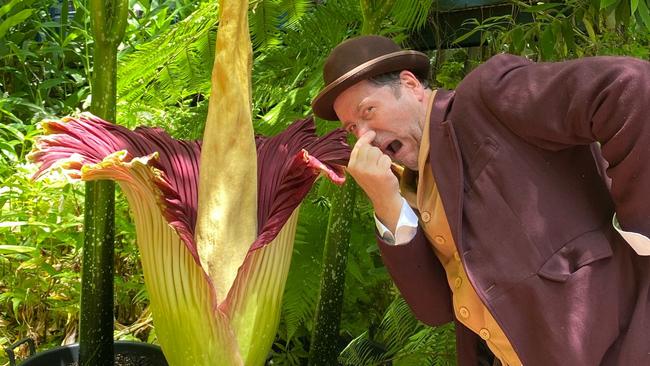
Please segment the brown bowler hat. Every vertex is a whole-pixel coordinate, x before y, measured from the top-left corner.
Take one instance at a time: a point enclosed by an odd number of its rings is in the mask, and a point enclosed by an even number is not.
[[[349,87],[362,80],[386,73],[404,70],[409,70],[422,79],[428,79],[430,65],[428,56],[420,52],[408,50],[403,50],[394,42],[388,38],[380,36],[371,35],[356,37],[342,42],[332,50],[325,63],[323,71],[325,86],[312,102],[312,107],[315,115],[323,119],[335,121],[339,120],[333,108],[333,104],[337,96]]]

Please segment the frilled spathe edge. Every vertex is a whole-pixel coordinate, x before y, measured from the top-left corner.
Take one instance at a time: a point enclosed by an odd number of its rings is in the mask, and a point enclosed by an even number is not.
[[[112,124],[88,113],[75,117],[66,117],[60,120],[48,120],[41,123],[46,135],[37,138],[34,148],[27,158],[40,164],[35,179],[53,167],[61,167],[66,175],[73,179],[83,179],[81,172],[84,165],[99,164],[108,156],[120,152],[120,160],[126,162],[139,158],[152,169],[153,182],[163,216],[176,231],[198,264],[200,263],[194,238],[198,200],[198,176],[201,141],[174,140],[160,128],[140,127],[133,131],[118,125]],[[343,184],[345,177],[343,167],[349,159],[350,150],[345,141],[345,132],[337,129],[322,137],[316,137],[313,118],[295,121],[281,134],[271,137],[256,136],[258,166],[258,235],[249,251],[259,249],[273,240],[291,214],[304,198],[319,175],[323,175],[337,184]]]

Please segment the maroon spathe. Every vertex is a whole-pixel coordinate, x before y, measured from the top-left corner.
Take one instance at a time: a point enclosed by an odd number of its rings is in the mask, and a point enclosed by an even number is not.
[[[62,121],[45,121],[44,127],[48,135],[39,138],[34,151],[30,156],[31,160],[42,163],[34,177],[40,176],[57,161],[70,158],[74,154],[80,155],[82,162],[70,168],[80,169],[81,165],[99,163],[108,155],[125,149],[128,153],[127,162],[136,157],[148,156],[157,151],[158,155],[152,165],[162,173],[153,180],[162,193],[163,213],[166,219],[176,230],[196,261],[200,263],[194,238],[198,199],[198,181],[201,141],[174,140],[160,128],[139,127],[132,131],[124,127],[109,123],[89,114],[74,118],[66,118]],[[284,131],[273,137],[256,136],[258,182],[258,236],[251,246],[251,251],[270,243],[276,236],[294,210],[306,195],[321,172],[336,183],[341,185],[345,177],[343,167],[348,161],[350,149],[345,140],[345,131],[337,129],[322,137],[316,137],[313,118],[295,121]]]

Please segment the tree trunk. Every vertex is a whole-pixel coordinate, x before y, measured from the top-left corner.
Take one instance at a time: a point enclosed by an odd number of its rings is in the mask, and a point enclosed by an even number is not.
[[[85,197],[84,239],[82,273],[82,284],[79,333],[80,337],[79,364],[87,366],[110,366],[114,365],[113,344],[113,289],[114,237],[114,184],[110,181],[86,182]],[[90,11],[94,43],[91,112],[107,121],[115,121],[117,48],[124,34],[128,4],[126,0],[90,0]]]

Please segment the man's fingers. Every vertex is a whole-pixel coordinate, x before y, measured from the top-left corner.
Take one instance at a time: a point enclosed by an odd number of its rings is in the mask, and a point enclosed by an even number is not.
[[[367,145],[371,143],[374,139],[376,137],[376,133],[374,131],[370,130],[369,130],[360,137],[355,145]]]
[[[351,161],[364,160],[366,156],[368,147],[370,147],[370,143],[375,139],[376,133],[373,131],[367,131],[358,139],[353,148],[350,159]]]
[[[386,155],[378,148],[374,146],[367,146],[365,150],[366,150],[366,158],[368,162],[371,162],[376,163],[380,160],[382,156]]]
[[[391,159],[386,155],[384,154],[380,157],[379,162],[379,166],[383,169],[390,171],[391,171],[391,167],[392,163]]]

